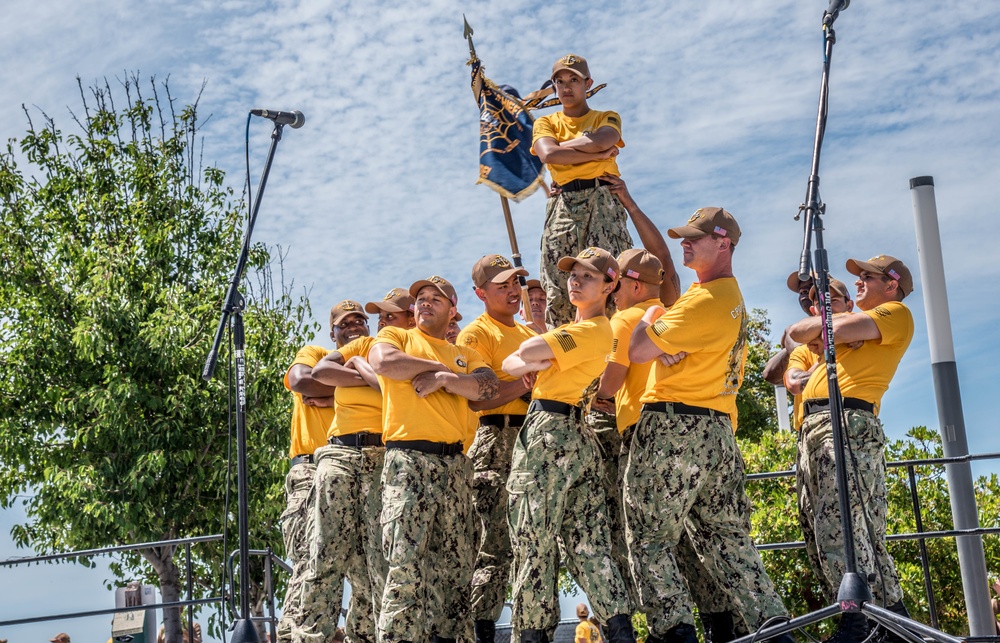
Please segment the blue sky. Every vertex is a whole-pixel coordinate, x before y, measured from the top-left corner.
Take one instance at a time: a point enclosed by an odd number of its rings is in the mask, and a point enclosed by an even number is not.
[[[75,76],[87,83],[137,70],[144,76],[169,77],[174,95],[185,103],[207,82],[200,108],[205,124],[204,162],[225,168],[233,185],[240,186],[245,116],[251,107],[304,111],[306,126],[283,134],[260,213],[255,239],[285,249],[284,278],[297,293],[309,292],[317,321],[340,298],[370,300],[419,278],[439,273],[456,283],[466,319],[482,311],[471,292],[470,267],[483,253],[510,252],[497,195],[476,184],[478,116],[469,87],[463,12],[476,31],[475,43],[490,78],[530,92],[546,78],[555,58],[571,52],[587,57],[596,82],[609,84],[590,104],[621,113],[626,144],[618,161],[636,199],[662,229],[682,223],[698,206],[721,205],[734,214],[744,230],[734,265],[748,306],[768,309],[776,334],[800,314],[783,280],[797,265],[803,227],[792,219],[804,197],[812,149],[824,42],[820,26],[825,0],[734,0],[581,4],[568,2],[417,2],[203,1],[52,0],[6,6],[0,49],[6,63],[0,112],[3,139],[22,136],[27,124],[19,104],[47,113],[71,130],[70,109],[79,105]],[[994,3],[857,1],[839,16],[831,79],[830,116],[820,172],[827,246],[834,275],[845,279],[844,260],[888,253],[903,259],[915,272],[916,290],[906,302],[915,312],[916,336],[882,405],[888,435],[898,437],[915,424],[938,427],[908,179],[925,174],[934,176],[966,423],[973,452],[1000,451],[991,400],[998,358],[995,319],[1000,290],[994,235],[1000,200],[1000,92],[996,78],[1000,9]],[[5,584],[3,613],[38,613],[36,597],[50,596],[54,585],[98,608],[101,580],[83,581],[72,566],[47,566]],[[525,266],[536,271],[544,198],[538,194],[512,207]],[[62,628],[75,631],[74,642],[107,640],[103,623],[83,622],[0,632],[12,642],[46,639]],[[271,134],[269,123],[256,119],[251,126],[252,177],[257,180]],[[7,533],[18,514],[0,514],[0,556],[15,555]],[[693,274],[680,267],[685,288]]]

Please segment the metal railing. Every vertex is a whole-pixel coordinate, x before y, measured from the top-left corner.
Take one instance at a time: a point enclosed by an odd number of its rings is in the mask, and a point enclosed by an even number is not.
[[[196,544],[221,541],[222,535],[205,536],[144,543],[37,556],[12,558],[0,562],[0,567],[10,567],[34,563],[98,556],[121,552],[168,546],[184,547],[187,600],[130,607],[86,611],[4,620],[0,620],[0,627],[113,614],[128,611],[177,608],[215,604],[224,605],[234,621],[236,613],[233,588],[234,570],[239,551],[233,551],[227,559],[225,580],[221,596],[195,599],[194,594],[191,547]],[[938,617],[926,543],[930,539],[980,535],[1000,535],[1000,527],[959,530],[924,530],[917,481],[916,467],[988,460],[1000,460],[1000,452],[955,457],[897,461],[887,463],[888,468],[905,468],[917,531],[910,533],[887,535],[889,541],[918,541],[925,593],[927,599],[932,627],[938,628]],[[250,556],[264,557],[264,587],[266,598],[267,615],[250,618],[256,622],[269,623],[272,640],[277,640],[275,628],[277,622],[273,579],[276,566],[289,575],[292,568],[268,548],[261,550],[250,550]],[[772,551],[802,549],[806,545],[801,541],[758,544],[759,551]],[[748,474],[747,482],[777,479],[795,476],[794,470]],[[188,609],[188,629],[193,632],[193,613]],[[977,640],[996,640],[1000,637],[978,637]]]
[[[887,541],[905,541],[914,540],[918,543],[925,596],[928,602],[928,609],[932,627],[938,629],[939,623],[933,586],[931,579],[929,557],[926,545],[926,540],[951,537],[995,535],[1000,534],[1000,527],[981,527],[976,529],[924,531],[923,521],[917,483],[916,467],[921,467],[990,460],[1000,460],[1000,452],[980,454],[971,454],[963,456],[933,458],[887,462],[887,468],[905,468],[907,473],[908,490],[915,519],[916,532],[887,535]],[[805,544],[802,540],[791,542],[757,544],[758,551],[771,551],[805,549]],[[748,482],[796,476],[794,470],[781,471],[751,474],[747,475]],[[1000,637],[985,637],[986,640],[1000,639]]]
[[[186,599],[182,600],[124,607],[45,615],[5,620],[0,620],[0,627],[20,625],[50,621],[65,620],[155,609],[167,609],[216,604],[225,605],[232,620],[235,620],[236,608],[233,602],[234,594],[233,585],[235,561],[239,552],[234,550],[227,559],[226,574],[222,589],[222,595],[194,599],[192,545],[222,541],[223,535],[212,535],[117,546],[27,557],[18,557],[0,561],[0,568],[79,558],[85,558],[162,547],[184,547],[184,563]],[[256,622],[269,623],[272,642],[277,640],[275,628],[277,622],[273,578],[275,565],[290,575],[292,569],[285,561],[275,555],[272,549],[250,550],[250,556],[264,558],[264,587],[268,615],[250,618]],[[193,610],[187,610],[187,631],[194,632],[194,619]]]

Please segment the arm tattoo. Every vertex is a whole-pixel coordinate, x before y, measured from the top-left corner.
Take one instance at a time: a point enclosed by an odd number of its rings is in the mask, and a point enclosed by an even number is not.
[[[499,381],[495,373],[489,367],[482,367],[473,371],[471,374],[476,380],[478,384],[478,400],[483,401],[493,399],[499,391]]]

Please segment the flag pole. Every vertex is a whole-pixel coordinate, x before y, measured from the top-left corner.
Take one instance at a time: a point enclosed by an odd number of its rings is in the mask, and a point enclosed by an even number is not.
[[[516,268],[523,268],[511,215],[508,198],[504,195],[500,195],[501,202],[511,248],[511,256],[513,263]],[[524,312],[524,318],[526,323],[530,324],[534,321],[532,315],[528,293],[527,280],[522,274],[518,276],[521,291],[522,305]]]
[[[511,249],[513,265],[518,268],[523,268],[511,214],[508,197],[501,193],[500,198]],[[521,296],[525,322],[531,324],[533,320],[528,294],[527,279],[522,275],[518,276],[521,292]],[[475,64],[478,60],[472,38],[474,31],[463,13],[463,37],[468,41],[470,57],[470,64]],[[473,71],[473,91],[478,101],[482,90],[483,76]]]

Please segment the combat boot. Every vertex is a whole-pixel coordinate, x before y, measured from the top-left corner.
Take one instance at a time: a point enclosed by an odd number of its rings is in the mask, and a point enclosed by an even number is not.
[[[607,643],[635,643],[636,639],[630,616],[622,614],[609,618],[606,624],[608,634]]]
[[[698,643],[696,632],[694,626],[686,623],[681,623],[669,629],[663,636],[656,636],[651,633],[646,639],[646,643]]]
[[[705,643],[727,643],[737,638],[735,634],[733,616],[730,611],[715,613],[700,613],[700,618],[702,622],[705,636]]]
[[[869,631],[868,622],[864,614],[857,612],[843,612],[836,630],[827,640],[826,643],[860,643],[866,639]]]
[[[495,625],[494,621],[488,620],[476,620],[474,623],[475,639],[475,643],[495,643]]]

